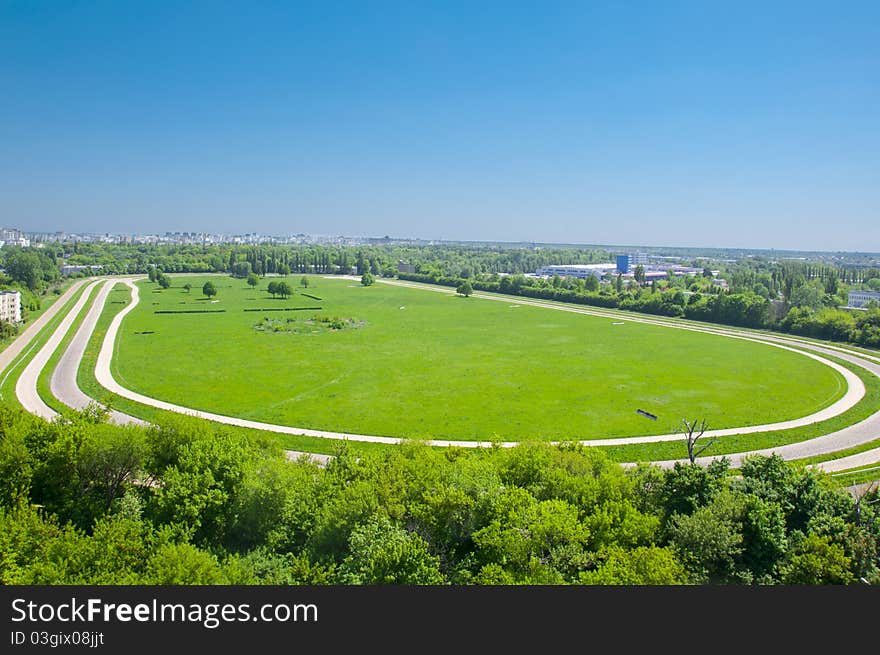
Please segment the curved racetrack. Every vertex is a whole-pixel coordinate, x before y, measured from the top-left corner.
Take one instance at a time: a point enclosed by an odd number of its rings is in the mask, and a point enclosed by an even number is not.
[[[383,443],[399,443],[402,439],[378,435],[364,435],[314,430],[254,421],[197,410],[152,398],[123,387],[112,377],[110,365],[119,328],[125,316],[138,302],[138,291],[133,278],[106,279],[95,296],[82,324],[65,351],[51,379],[52,394],[68,406],[80,408],[92,400],[76,385],[76,375],[85,347],[101,313],[111,288],[121,281],[131,289],[133,301],[114,317],[104,339],[95,372],[96,379],[106,389],[134,402],[227,424],[279,433]],[[831,405],[809,416],[774,424],[710,431],[705,436],[753,433],[804,426],[836,416],[854,405],[864,396],[865,390],[861,380],[850,371],[821,356],[830,355],[861,367],[880,377],[880,358],[844,347],[821,344],[784,336],[683,323],[621,312],[485,294],[474,294],[482,298],[602,317],[623,318],[630,321],[759,341],[790,349],[794,346],[800,352],[835,368],[847,381],[847,392]],[[735,466],[747,455],[776,453],[787,459],[802,459],[848,449],[880,438],[880,411],[858,423],[820,437],[777,447],[727,455]],[[19,378],[15,393],[28,410],[48,417],[54,414],[36,395],[36,379],[78,314],[84,309],[90,288],[59,325],[51,339],[28,366],[28,374]],[[825,470],[843,470],[880,461],[880,447],[854,455],[822,463],[816,466]],[[681,440],[681,433],[582,441],[587,445],[602,446]],[[432,440],[431,445],[471,447],[487,446],[490,442],[442,440]],[[449,289],[404,282],[381,280],[387,283],[444,293],[455,293]],[[132,422],[144,423],[141,419],[115,412],[112,419],[118,423]],[[657,462],[669,466],[676,460]],[[502,446],[513,446],[517,442],[504,442]],[[701,458],[707,463],[716,457]]]

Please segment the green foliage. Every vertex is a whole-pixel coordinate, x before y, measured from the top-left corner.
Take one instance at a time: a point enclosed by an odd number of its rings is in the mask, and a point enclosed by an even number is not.
[[[226,584],[227,580],[215,556],[188,543],[169,543],[161,546],[150,556],[147,562],[142,584],[157,585],[197,585]]]
[[[252,263],[249,261],[240,261],[234,263],[231,267],[232,275],[237,278],[248,278],[252,273]]]
[[[627,549],[616,547],[607,549],[601,553],[599,566],[594,570],[582,572],[578,580],[578,584],[597,585],[676,585],[687,584],[689,580],[687,573],[671,549],[652,546]]]
[[[161,474],[163,483],[156,491],[148,511],[157,523],[180,526],[185,529],[195,543],[208,546],[235,545],[232,535],[236,518],[233,510],[254,454],[253,448],[239,438],[218,430],[208,439],[198,438],[182,446]]]
[[[0,407],[0,469],[4,474],[0,499],[0,584],[299,584],[585,584],[666,585],[692,583],[757,584],[845,584],[880,579],[876,563],[880,539],[875,492],[858,501],[835,489],[823,475],[787,464],[777,457],[750,458],[743,463],[739,479],[728,476],[726,461],[705,469],[690,465],[664,470],[647,464],[626,471],[599,451],[576,445],[531,444],[514,448],[437,449],[413,442],[391,449],[354,453],[342,443],[328,466],[287,461],[274,443],[245,438],[193,418],[180,417],[149,428],[114,426],[87,412],[51,424],[12,408]]]
[[[670,543],[685,566],[692,574],[696,582],[736,583],[750,580],[739,575],[737,561],[743,553],[743,536],[737,522],[741,513],[741,499],[728,492],[717,494],[711,504],[699,508],[690,514],[673,514],[668,528]]]
[[[373,274],[369,271],[365,271],[361,277],[361,284],[364,286],[371,286],[375,282],[375,278]]]
[[[728,465],[725,459],[713,461],[711,465],[707,467],[698,466],[693,464],[683,464],[676,462],[673,468],[667,470],[659,492],[662,498],[662,504],[669,514],[683,514],[690,515],[696,510],[707,505],[723,487]]]
[[[26,499],[30,490],[33,473],[32,460],[25,437],[21,432],[16,431],[4,435],[0,442],[0,506],[11,507]]]
[[[204,283],[202,288],[202,292],[205,297],[210,298],[217,295],[217,290],[215,286],[212,281],[208,281]]]
[[[18,282],[26,286],[29,291],[34,292],[42,290],[45,284],[53,281],[59,277],[58,267],[53,259],[46,253],[30,249],[13,248],[11,253],[6,256],[4,265],[6,273],[13,282]]]
[[[831,542],[829,538],[817,535],[808,535],[798,544],[783,568],[782,579],[783,584],[832,585],[848,584],[853,582],[853,577],[850,571],[850,561],[841,546]]]
[[[427,543],[417,535],[406,532],[403,528],[396,526],[385,516],[377,516],[358,526],[352,531],[349,541],[349,554],[340,566],[340,583],[345,584],[384,584],[435,585],[442,584],[444,580],[439,570],[439,560],[429,552]]]

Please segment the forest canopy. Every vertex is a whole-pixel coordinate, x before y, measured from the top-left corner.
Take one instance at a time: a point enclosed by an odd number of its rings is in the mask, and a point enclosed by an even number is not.
[[[516,584],[663,585],[686,584],[854,584],[861,580],[879,583],[877,491],[856,500],[824,474],[788,464],[778,457],[749,458],[735,476],[723,459],[707,467],[686,464],[665,470],[648,464],[625,469],[598,450],[572,445],[528,444],[513,448],[435,449],[416,443],[354,455],[343,443],[325,468],[308,461],[289,461],[274,441],[245,437],[218,426],[183,417],[150,428],[111,426],[94,407],[50,423],[7,405],[0,408],[0,584],[408,584],[425,585]]]

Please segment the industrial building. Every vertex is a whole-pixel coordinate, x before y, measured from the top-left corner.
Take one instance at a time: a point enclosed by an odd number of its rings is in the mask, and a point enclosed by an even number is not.
[[[598,264],[580,264],[558,265],[549,265],[538,269],[536,275],[551,277],[555,275],[562,277],[572,277],[585,279],[591,275],[600,278],[607,273],[613,273],[616,269],[615,264],[609,263],[602,263]]]
[[[853,290],[848,292],[848,306],[855,308],[863,308],[872,300],[880,303],[880,292],[859,290]]]
[[[620,254],[616,256],[616,272],[624,275],[631,272],[635,267],[640,265],[644,267],[648,267],[648,257],[647,253],[635,252],[636,253]]]

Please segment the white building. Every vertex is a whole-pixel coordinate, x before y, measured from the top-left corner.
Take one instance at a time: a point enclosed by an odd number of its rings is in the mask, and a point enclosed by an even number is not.
[[[880,303],[880,292],[872,291],[853,290],[848,292],[848,307],[861,308],[863,307],[873,300]]]
[[[649,266],[648,257],[647,253],[641,252],[634,252],[629,254],[629,263],[631,268],[640,265],[645,266]]]
[[[15,323],[20,323],[22,319],[21,314],[21,293],[18,291],[2,291],[0,294],[0,321]]]
[[[612,263],[602,263],[598,264],[547,265],[537,270],[536,276],[547,276],[572,277],[585,279],[591,275],[601,278],[604,274],[616,271],[616,264]]]
[[[0,240],[5,245],[11,246],[30,247],[30,239],[28,239],[22,231],[16,228],[0,228]]]

